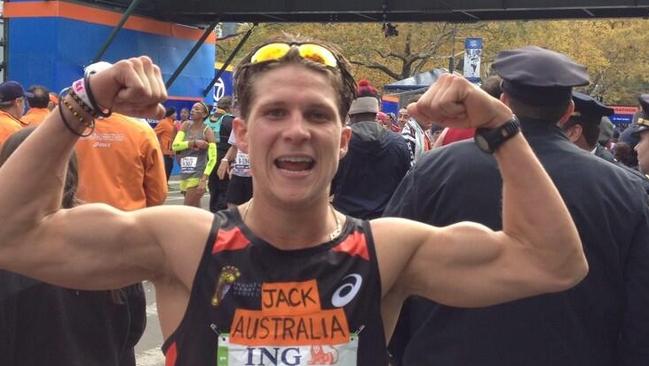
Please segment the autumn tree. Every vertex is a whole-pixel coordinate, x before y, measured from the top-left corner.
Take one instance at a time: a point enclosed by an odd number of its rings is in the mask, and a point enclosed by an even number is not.
[[[385,37],[380,23],[334,23],[262,24],[255,29],[246,45],[235,59],[235,63],[255,45],[271,36],[283,32],[312,36],[338,44],[353,65],[353,73],[357,79],[366,78],[378,87],[431,69],[448,67],[448,59],[454,53],[458,56],[456,64],[461,70],[463,42],[466,37],[481,37],[484,41],[482,68],[483,78],[489,74],[491,64],[498,52],[527,45],[537,45],[567,54],[578,62],[587,66],[592,82],[584,91],[601,98],[608,104],[635,104],[635,96],[643,91],[649,91],[649,63],[645,62],[649,52],[646,46],[646,20],[564,20],[560,21],[524,21],[488,22],[468,24],[428,23],[397,23],[398,37]],[[223,63],[249,25],[245,25],[238,30],[240,36],[218,42],[218,60]]]

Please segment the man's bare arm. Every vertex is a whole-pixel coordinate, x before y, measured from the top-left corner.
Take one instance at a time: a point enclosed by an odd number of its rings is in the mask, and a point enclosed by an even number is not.
[[[212,215],[206,211],[184,206],[161,206],[128,212],[124,212],[103,204],[88,204],[66,210],[61,210],[45,217],[23,242],[0,250],[3,258],[12,259],[6,263],[0,259],[3,268],[61,286],[79,289],[109,289],[121,287],[145,280],[157,281],[172,277],[191,288],[194,272],[205,244],[212,220]],[[178,225],[178,217],[186,218],[182,225]]]
[[[418,294],[449,305],[460,306],[484,306],[548,292],[565,290],[579,282],[587,274],[587,264],[576,228],[558,192],[522,135],[518,134],[500,147],[495,154],[503,180],[503,231],[495,232],[481,225],[470,223],[459,224],[443,228],[435,228],[405,220],[397,222],[392,219],[377,220],[372,224],[376,236],[385,294],[397,292],[401,296]],[[445,121],[451,126],[464,127],[496,126],[511,118],[511,112],[505,105],[459,78],[445,77],[440,85],[425,94],[411,111],[416,117]]]
[[[168,263],[168,258],[173,258],[168,237],[156,227],[175,226],[164,221],[164,211],[172,208],[157,208],[127,214],[103,205],[89,205],[61,211],[60,205],[67,164],[77,138],[64,125],[56,109],[45,121],[16,151],[0,169],[0,222],[0,267],[61,285],[79,288],[112,288],[147,278],[153,279],[166,274],[174,267]],[[159,70],[148,58],[138,58],[120,62],[107,70],[92,76],[91,85],[98,103],[117,112],[144,117],[160,117],[165,110],[159,103],[167,97]],[[64,111],[72,128],[82,130],[81,124],[68,111]],[[186,229],[179,226],[180,232],[172,235],[182,234]],[[198,230],[206,237],[207,231]],[[193,211],[189,215],[201,215]]]

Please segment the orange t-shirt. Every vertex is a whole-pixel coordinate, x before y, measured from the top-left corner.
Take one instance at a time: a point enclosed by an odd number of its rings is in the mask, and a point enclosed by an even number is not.
[[[160,144],[162,151],[163,155],[174,155],[172,148],[172,144],[176,133],[176,129],[174,123],[173,117],[167,117],[159,121],[159,122],[154,129]]]
[[[91,136],[80,139],[76,146],[76,151],[79,164],[79,182],[78,197],[85,202],[102,202],[126,211],[163,204],[167,194],[167,182],[161,150],[154,131],[146,124],[114,112],[110,117],[96,120],[96,128]]]
[[[21,122],[15,118],[8,113],[4,111],[0,111],[0,147],[8,137],[14,133],[22,129],[23,126],[19,123]]]
[[[47,108],[30,108],[26,114],[21,118],[22,121],[30,126],[38,126],[43,122],[50,112]]]

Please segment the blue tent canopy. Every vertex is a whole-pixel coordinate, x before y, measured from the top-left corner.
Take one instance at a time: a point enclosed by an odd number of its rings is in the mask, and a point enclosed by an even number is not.
[[[414,75],[414,76],[401,80],[395,82],[384,86],[384,91],[389,92],[400,92],[409,91],[427,88],[432,84],[443,74],[449,72],[444,69],[434,69],[434,70]]]

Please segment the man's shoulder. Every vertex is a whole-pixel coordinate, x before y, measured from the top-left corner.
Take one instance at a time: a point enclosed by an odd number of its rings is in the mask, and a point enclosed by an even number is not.
[[[405,149],[405,151],[409,151],[407,142],[403,137],[401,134],[388,130],[386,130],[386,132],[384,136],[384,139],[389,143],[399,149]]]
[[[222,125],[228,124],[231,125],[235,117],[234,115],[227,113],[222,116]]]

